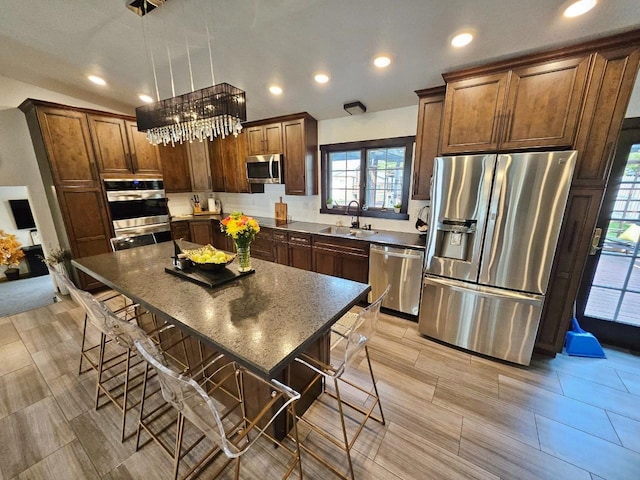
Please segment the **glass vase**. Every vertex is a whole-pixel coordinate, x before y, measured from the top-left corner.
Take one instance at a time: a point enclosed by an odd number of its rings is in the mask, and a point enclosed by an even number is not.
[[[239,272],[248,272],[252,270],[251,264],[250,249],[250,242],[236,242],[235,243],[237,255],[237,266]]]

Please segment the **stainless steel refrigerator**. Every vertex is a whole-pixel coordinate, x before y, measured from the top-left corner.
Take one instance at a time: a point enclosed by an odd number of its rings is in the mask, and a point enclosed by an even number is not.
[[[438,157],[434,160],[430,230],[427,239],[421,303],[419,317],[419,331],[423,334],[472,351],[524,365],[530,362],[577,154],[573,151]]]

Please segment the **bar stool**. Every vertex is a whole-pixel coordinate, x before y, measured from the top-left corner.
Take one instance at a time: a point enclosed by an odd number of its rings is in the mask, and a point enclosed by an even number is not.
[[[132,338],[132,332],[144,332],[132,322],[138,318],[134,315],[126,320],[120,318],[103,303],[90,294],[79,289],[65,276],[52,269],[51,273],[61,285],[63,285],[68,289],[72,298],[85,312],[85,331],[87,320],[101,332],[100,344],[94,348],[99,347],[97,363],[90,362],[97,372],[95,409],[100,408],[100,398],[103,394],[122,412],[121,429],[121,442],[125,439],[126,416],[128,411],[136,405],[129,405],[128,398],[130,387],[130,377],[133,342]],[[106,356],[107,345],[119,345],[115,348],[120,351],[110,356]],[[107,373],[111,374],[108,378],[102,379]],[[117,380],[120,375],[124,377],[122,381]],[[88,359],[84,350],[81,354]],[[121,333],[128,332],[128,336]]]
[[[279,446],[294,460],[287,465],[282,478],[287,478],[297,468],[302,479],[302,469],[297,439],[297,429],[294,405],[301,395],[276,380],[266,381],[219,354],[209,361],[199,370],[188,375],[181,372],[172,365],[158,346],[147,340],[135,340],[135,345],[139,353],[157,373],[163,397],[178,413],[174,461],[174,479],[178,479],[181,461],[206,437],[213,442],[213,447],[185,472],[181,479],[199,475],[209,464],[217,459],[221,451],[226,456],[220,458],[222,465],[216,465],[215,473],[207,473],[207,478],[217,478],[235,459],[235,480],[240,476],[240,458],[262,437]],[[259,413],[252,415],[248,413],[245,383],[248,378],[268,388],[271,393],[268,402],[260,407]],[[293,424],[291,436],[294,440],[292,448],[277,440],[269,431],[274,419],[284,412],[289,412]],[[202,433],[197,440],[183,450],[186,421]]]
[[[346,453],[349,477],[307,445],[304,441],[300,444],[301,448],[326,466],[338,476],[346,480],[355,478],[351,456],[351,449],[367,422],[370,418],[384,425],[385,421],[368,350],[367,343],[376,331],[381,304],[390,289],[390,284],[378,299],[358,312],[348,312],[331,327],[330,365],[305,355],[300,356],[294,360],[312,370],[315,374],[312,379],[302,391],[302,396],[318,382],[332,382],[336,393],[326,390],[322,393],[336,399],[343,438],[338,438],[321,426],[309,420],[303,415],[296,418],[341,449]],[[353,364],[356,354],[364,349],[364,351],[374,392],[343,377]],[[373,403],[367,408],[355,404],[341,397],[339,385],[340,381],[374,398]],[[346,430],[344,406],[362,414],[362,420],[350,439]],[[380,416],[372,414],[377,405]]]

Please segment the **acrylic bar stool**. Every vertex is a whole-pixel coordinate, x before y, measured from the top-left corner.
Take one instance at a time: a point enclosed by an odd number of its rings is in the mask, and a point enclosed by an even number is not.
[[[349,312],[331,327],[330,364],[326,364],[303,354],[295,360],[316,373],[310,382],[302,391],[303,395],[318,382],[332,383],[336,393],[325,390],[323,394],[332,397],[337,403],[342,436],[338,438],[321,425],[313,422],[303,415],[297,418],[314,431],[344,451],[346,455],[348,466],[348,475],[342,471],[328,459],[323,457],[314,449],[307,446],[303,440],[301,448],[327,467],[338,476],[346,480],[355,480],[351,450],[366,423],[370,418],[384,425],[385,421],[368,350],[367,343],[376,331],[382,301],[389,291],[389,285],[381,296],[367,307],[362,309],[357,313]],[[353,365],[358,353],[364,350],[373,390],[348,380],[343,376]],[[347,384],[373,398],[371,405],[366,408],[344,399],[340,392],[340,382]],[[356,430],[349,435],[345,421],[345,406],[362,415],[362,419]],[[377,406],[380,415],[376,416],[373,412]]]
[[[51,273],[56,277],[56,281],[68,289],[72,298],[85,312],[85,322],[89,322],[100,331],[101,337],[97,362],[95,366],[97,374],[95,408],[100,408],[100,398],[103,394],[122,412],[121,429],[121,442],[125,439],[126,416],[128,411],[136,405],[130,405],[128,398],[131,386],[130,381],[131,361],[133,344],[122,340],[130,337],[123,336],[122,331],[142,331],[133,322],[138,317],[132,317],[126,320],[120,318],[103,303],[90,294],[79,289],[65,276],[52,269]],[[105,355],[108,345],[110,350],[116,349],[116,353],[110,356]],[[141,376],[142,372],[135,376]]]
[[[297,429],[294,406],[300,395],[285,385],[275,380],[267,381],[242,368],[222,355],[217,355],[199,370],[189,375],[181,373],[170,363],[157,345],[149,341],[134,341],[139,354],[156,370],[164,399],[177,410],[178,414],[174,462],[174,478],[191,478],[204,473],[207,478],[217,478],[235,460],[234,479],[240,478],[240,459],[263,436],[271,443],[279,446],[292,458],[284,468],[283,480],[297,468],[302,479],[302,468],[297,439]],[[256,415],[249,415],[245,402],[245,382],[248,378],[266,385],[271,393],[269,400]],[[286,445],[273,437],[269,430],[275,418],[288,411],[292,422],[292,446]],[[196,450],[197,445],[207,437],[214,445],[180,477],[180,463],[186,455]],[[183,450],[183,442],[185,438],[185,427],[188,422],[201,433],[197,440]],[[213,466],[214,472],[204,471],[213,462],[219,462]]]

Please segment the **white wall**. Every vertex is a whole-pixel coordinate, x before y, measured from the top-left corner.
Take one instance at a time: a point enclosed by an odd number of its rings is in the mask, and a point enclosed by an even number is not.
[[[416,97],[416,106],[402,108],[353,116],[348,116],[345,112],[345,117],[318,122],[319,145],[415,135],[417,127],[417,116],[418,110]],[[284,185],[265,185],[265,194],[242,194],[216,193],[215,197],[221,200],[225,214],[237,209],[251,215],[274,217],[275,202],[281,197],[288,206],[288,212],[293,220],[333,224],[340,222],[344,225],[348,225],[350,217],[335,215],[320,214],[321,201],[320,196],[286,196],[284,190]],[[408,209],[410,216],[409,220],[390,220],[365,217],[360,223],[371,223],[374,229],[410,232],[416,232],[415,225],[417,210],[428,202],[410,201]],[[169,207],[172,214],[190,214],[189,194],[169,194]]]
[[[627,118],[640,117],[640,73],[636,80],[636,81],[625,116]]]

